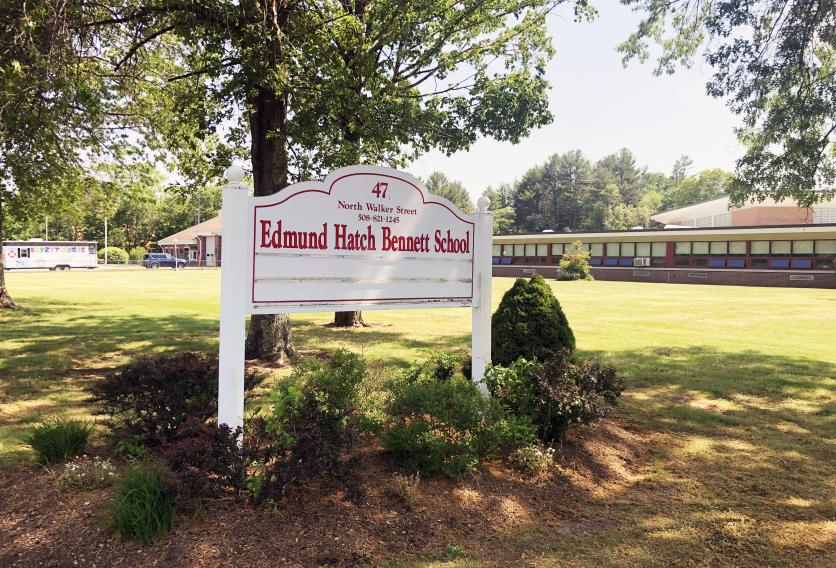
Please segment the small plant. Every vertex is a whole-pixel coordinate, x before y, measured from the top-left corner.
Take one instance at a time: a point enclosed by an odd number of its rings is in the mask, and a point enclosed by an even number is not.
[[[86,455],[82,455],[64,464],[55,474],[55,486],[62,490],[69,489],[87,490],[107,487],[113,484],[118,478],[117,470],[109,459],[96,456],[91,457]]]
[[[217,497],[230,490],[239,493],[246,487],[246,462],[242,450],[239,446],[240,429],[232,430],[226,425],[207,424],[190,417],[177,431],[172,441],[163,447],[161,454],[168,461],[169,467],[177,483],[177,495],[187,500]]]
[[[37,454],[39,463],[46,465],[81,454],[86,447],[93,432],[93,426],[76,420],[64,420],[54,419],[35,426],[25,438],[24,442],[33,448]]]
[[[438,381],[426,373],[416,376],[411,368],[389,385],[389,396],[385,410],[387,415],[381,435],[381,443],[399,466],[426,476],[438,473],[454,477],[471,470],[484,458],[492,456],[501,449],[530,443],[533,438],[533,428],[525,418],[507,416],[495,401],[484,398],[472,382],[462,377],[454,377],[450,380]]]
[[[538,474],[546,472],[554,464],[554,449],[550,447],[545,447],[541,444],[533,444],[515,450],[508,455],[508,461],[513,467],[531,474]]]
[[[575,241],[573,244],[573,250],[564,253],[560,261],[558,279],[571,280],[593,280],[589,263],[590,253],[584,250],[581,241]]]
[[[270,396],[270,411],[266,417],[259,417],[249,421],[249,430],[245,439],[245,450],[249,460],[255,464],[257,470],[247,484],[253,491],[254,503],[259,504],[268,499],[280,500],[289,484],[323,474],[331,475],[347,483],[351,492],[357,488],[352,485],[353,461],[348,455],[358,442],[360,419],[356,408],[361,404],[360,386],[366,373],[366,364],[358,355],[339,349],[327,363],[316,360],[307,360],[298,366],[288,383],[273,391]]]
[[[607,413],[621,395],[624,385],[613,367],[591,360],[575,363],[569,350],[562,350],[547,356],[541,361],[530,362],[519,360],[507,368],[496,366],[486,374],[486,384],[493,395],[508,412],[518,416],[529,417],[536,426],[539,438],[546,442],[561,440],[571,425],[591,423]]]
[[[131,262],[137,262],[141,261],[143,256],[148,252],[144,247],[138,246],[130,249],[129,253],[129,258]]]
[[[92,387],[91,400],[99,406],[98,413],[108,416],[108,423],[114,435],[121,438],[131,437],[138,443],[151,447],[159,445],[171,438],[189,416],[205,421],[217,415],[218,379],[218,357],[195,353],[187,352],[178,354],[148,357],[122,367]],[[251,390],[263,380],[263,375],[248,371],[245,376],[245,391]]]
[[[147,448],[137,436],[128,436],[118,441],[115,446],[114,450],[116,454],[124,459],[124,460],[134,462],[147,456],[149,452]]]
[[[421,479],[419,472],[412,475],[405,475],[394,473],[390,485],[390,489],[392,493],[410,507],[413,507],[419,494],[420,484]]]
[[[147,544],[156,537],[167,532],[170,528],[174,517],[174,491],[165,484],[160,471],[148,465],[139,465],[127,473],[116,486],[113,499],[110,505],[110,513],[113,526],[123,539],[135,537],[143,544]]]
[[[492,358],[495,363],[506,366],[520,357],[528,359],[541,358],[548,352],[564,349],[575,350],[575,339],[572,331],[558,301],[554,296],[551,289],[542,276],[535,274],[530,280],[517,279],[513,286],[504,295],[497,310],[492,317]]]

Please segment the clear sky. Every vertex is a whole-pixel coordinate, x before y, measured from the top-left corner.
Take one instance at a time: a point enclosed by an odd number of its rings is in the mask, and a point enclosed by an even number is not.
[[[682,69],[672,76],[653,76],[653,62],[642,65],[635,62],[623,69],[616,46],[636,28],[638,17],[615,0],[599,0],[593,3],[599,10],[598,18],[592,22],[575,23],[567,10],[551,15],[549,25],[557,53],[546,71],[551,84],[550,107],[555,119],[551,125],[535,131],[518,145],[482,139],[469,150],[448,157],[438,152],[432,152],[420,158],[407,169],[416,176],[425,177],[437,169],[463,183],[475,199],[490,185],[514,181],[532,166],[542,163],[550,155],[579,148],[592,161],[625,147],[633,151],[639,164],[648,166],[649,170],[669,173],[675,160],[684,153],[695,161],[690,173],[716,167],[731,170],[742,151],[733,130],[741,122],[726,108],[724,100],[711,98],[705,92],[705,84],[710,75],[710,66],[698,60],[692,69]]]

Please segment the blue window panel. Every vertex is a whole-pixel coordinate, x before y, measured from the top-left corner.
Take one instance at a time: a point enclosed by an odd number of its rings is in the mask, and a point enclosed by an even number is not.
[[[723,268],[725,265],[725,258],[721,257],[710,257],[709,260],[709,266],[713,268]]]
[[[601,257],[591,257],[589,261],[590,265],[596,266],[600,266],[601,264]]]
[[[604,263],[605,261],[605,266],[617,266],[618,264],[618,258],[612,257],[606,257]]]
[[[619,265],[622,266],[632,266],[633,262],[633,258],[620,258],[619,261]]]
[[[729,258],[727,261],[727,267],[732,268],[745,268],[745,258]]]
[[[791,260],[791,268],[812,268],[812,259],[808,258],[795,258]]]
[[[500,257],[494,256],[492,258],[492,263],[495,264],[499,264],[500,262]]]
[[[501,259],[501,264],[511,264],[512,262],[512,258],[508,257],[505,257]]]
[[[772,268],[789,268],[789,259],[783,258],[771,258],[768,265]]]

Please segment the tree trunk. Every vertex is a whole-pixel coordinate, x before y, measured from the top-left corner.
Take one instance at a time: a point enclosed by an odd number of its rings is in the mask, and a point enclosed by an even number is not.
[[[2,248],[2,242],[4,223],[3,224],[4,218],[2,198],[2,190],[0,190],[0,309],[7,308],[13,308],[17,307],[8,292],[5,280],[5,268],[4,264],[5,258],[5,254]]]
[[[361,137],[354,119],[350,115],[350,111],[343,110],[342,127],[344,140],[350,144],[354,145],[356,150],[350,153],[354,157],[350,160],[357,164],[360,160],[359,145]],[[337,327],[362,327],[366,325],[360,311],[347,311],[345,312],[335,312],[333,325]],[[352,66],[354,83],[352,87],[358,94],[362,92],[362,62],[358,53],[347,55],[352,61]],[[364,22],[367,1],[359,0],[353,4],[353,14],[359,21]]]
[[[251,157],[254,182],[254,195],[259,196],[270,195],[288,186],[288,159],[286,141],[287,100],[268,88],[258,88],[250,100]],[[248,359],[282,360],[294,353],[289,319],[287,314],[252,315],[246,343],[245,352]]]
[[[362,312],[358,311],[343,311],[339,312],[335,312],[334,322],[334,326],[341,327],[363,327],[366,325],[362,316]]]

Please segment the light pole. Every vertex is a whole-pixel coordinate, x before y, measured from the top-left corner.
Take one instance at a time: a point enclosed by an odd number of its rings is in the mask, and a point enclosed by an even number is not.
[[[177,248],[178,240],[176,237],[174,240],[173,238],[174,248],[174,261],[175,267],[174,267],[176,271],[179,270],[179,260],[177,254]]]
[[[105,246],[104,253],[104,265],[107,266],[108,262],[108,220],[105,216],[104,223],[104,242]]]

